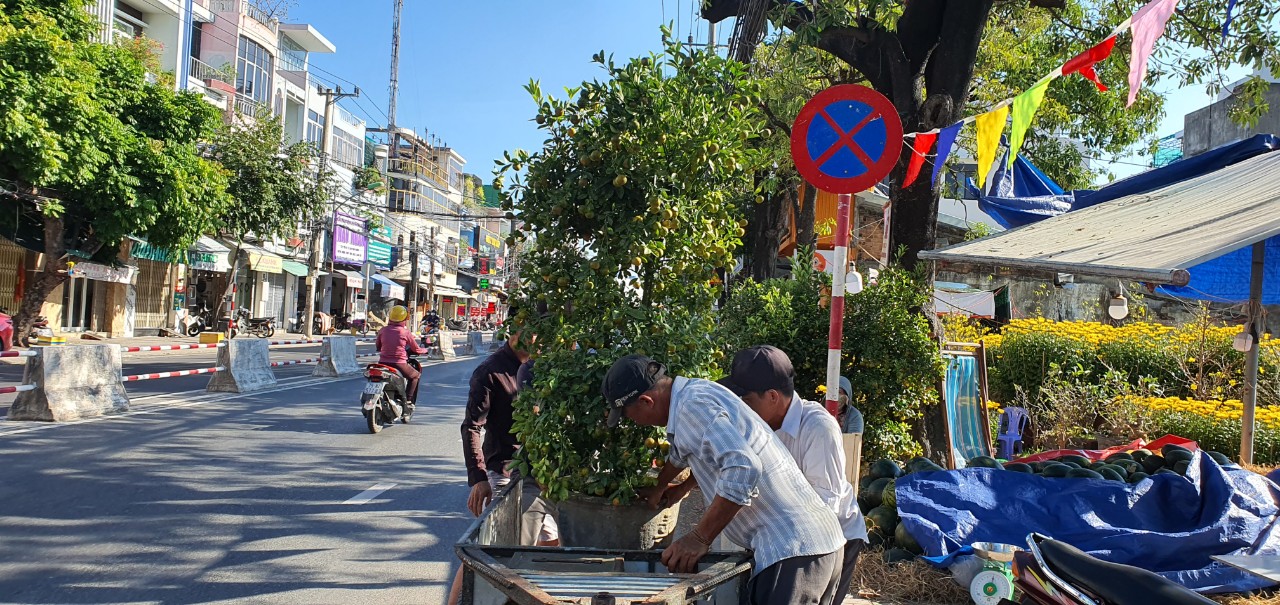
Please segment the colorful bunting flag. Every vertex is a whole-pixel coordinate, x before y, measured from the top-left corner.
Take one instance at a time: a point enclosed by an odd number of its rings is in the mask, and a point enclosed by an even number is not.
[[[950,154],[951,150],[960,130],[965,123],[962,121],[944,129],[937,133],[937,152],[932,173],[932,184],[936,184],[940,171]]]
[[[1046,77],[1026,91],[1020,94],[1013,100],[1012,121],[1012,127],[1010,141],[1010,150],[1008,156],[1008,166],[1011,167],[1025,139],[1025,134],[1037,109],[1042,102],[1052,78]]]
[[[903,185],[904,189],[911,186],[917,178],[927,155],[938,135],[937,133],[921,133],[916,135],[913,144],[913,153],[909,163],[905,181]]]
[[[977,140],[978,181],[980,189],[984,189],[986,177],[994,162],[1000,139],[1007,121],[1009,110],[1008,105],[1002,105],[997,108],[976,118]]]
[[[1147,61],[1154,48],[1156,40],[1164,33],[1166,24],[1176,8],[1178,0],[1152,0],[1135,13],[1131,21],[1132,43],[1129,79],[1129,92],[1126,107],[1130,106],[1135,102],[1138,92],[1147,73]]]
[[[1062,71],[1063,75],[1078,73],[1095,84],[1099,91],[1105,92],[1109,89],[1100,80],[1095,70],[1095,65],[1109,57],[1113,50],[1116,42],[1116,36],[1108,38],[1101,43],[1089,49],[1073,58],[1065,64]]]
[[[1226,18],[1222,30],[1222,41],[1225,45],[1229,32],[1230,25],[1233,17],[1232,13],[1237,0],[1229,0],[1226,13]]]

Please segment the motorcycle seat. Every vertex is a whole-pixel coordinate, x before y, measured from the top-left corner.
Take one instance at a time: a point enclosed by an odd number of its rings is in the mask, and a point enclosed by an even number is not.
[[[1167,605],[1213,605],[1213,601],[1152,572],[1132,566],[1102,561],[1066,543],[1052,540],[1043,540],[1038,543],[1041,554],[1053,573],[1075,586],[1083,588],[1084,592],[1097,596],[1107,603],[1117,605],[1145,605],[1156,603]]]
[[[395,376],[402,377],[400,372],[397,368],[385,364],[377,363],[371,363],[366,366],[366,369],[371,368],[378,368],[388,373],[394,374]]]

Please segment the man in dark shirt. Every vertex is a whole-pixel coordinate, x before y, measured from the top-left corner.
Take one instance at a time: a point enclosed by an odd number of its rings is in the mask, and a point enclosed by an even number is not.
[[[468,500],[468,509],[478,517],[496,493],[517,477],[508,467],[519,447],[512,429],[513,401],[519,389],[517,374],[529,357],[518,332],[511,335],[507,343],[478,366],[471,377],[466,415],[461,426],[468,480],[471,490]],[[539,497],[539,487],[530,479],[525,482],[522,498],[523,523],[521,545],[558,545],[558,533],[552,505]]]

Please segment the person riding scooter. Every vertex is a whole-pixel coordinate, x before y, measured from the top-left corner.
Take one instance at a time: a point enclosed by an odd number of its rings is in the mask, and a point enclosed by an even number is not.
[[[404,306],[396,305],[389,312],[389,324],[379,331],[375,343],[376,350],[381,354],[378,363],[396,368],[407,381],[407,396],[410,402],[416,404],[420,372],[408,363],[408,353],[411,352],[415,355],[423,355],[427,351],[416,343],[409,328],[405,323],[408,318],[408,311]]]

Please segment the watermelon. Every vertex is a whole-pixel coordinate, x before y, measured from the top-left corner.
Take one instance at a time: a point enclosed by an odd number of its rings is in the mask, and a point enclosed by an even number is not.
[[[1214,451],[1205,452],[1207,455],[1220,465],[1224,466],[1233,464],[1230,458],[1224,454]]]
[[[1092,462],[1089,458],[1078,455],[1065,455],[1059,458],[1059,461],[1066,463],[1073,463],[1080,468],[1087,468]]]
[[[1138,449],[1129,453],[1135,461],[1142,462],[1143,459],[1152,455],[1152,452],[1146,449]]]
[[[880,478],[871,482],[866,489],[859,492],[858,497],[859,505],[865,512],[880,506],[883,504],[883,491],[892,479]]]
[[[1003,468],[1008,471],[1024,473],[1034,473],[1034,470],[1032,466],[1022,463],[1006,463]]]
[[[896,480],[890,479],[882,491],[881,498],[881,505],[887,507],[896,509]]]
[[[1061,478],[1066,477],[1069,471],[1073,470],[1073,467],[1065,464],[1057,463],[1052,463],[1045,466],[1042,475],[1045,477]]]
[[[1108,465],[1104,465],[1098,472],[1102,478],[1109,480],[1123,482],[1127,479],[1118,472],[1117,471],[1118,467]]]
[[[1101,467],[1104,469],[1109,469],[1111,470],[1120,476],[1122,480],[1126,480],[1129,473],[1125,468],[1118,465],[1108,464]],[[1102,468],[1097,470],[1101,472]]]
[[[1180,476],[1178,473],[1168,468],[1160,468],[1154,475],[1165,475]]]
[[[1121,452],[1110,455],[1106,458],[1106,462],[1110,463],[1114,463],[1119,460],[1133,460],[1132,454]]]
[[[1164,458],[1160,455],[1153,454],[1146,457],[1141,461],[1144,471],[1150,474],[1154,474],[1165,467]]]
[[[892,539],[899,520],[896,510],[885,506],[881,506],[871,510],[866,516],[866,521],[868,529],[868,534],[877,534],[883,543]]]
[[[1132,484],[1136,484],[1150,477],[1147,473],[1138,471],[1140,472],[1131,473],[1128,478],[1128,483]]]
[[[972,468],[1002,468],[999,462],[993,458],[986,456],[978,456],[969,460],[966,466]]]
[[[1089,469],[1085,469],[1072,469],[1065,475],[1069,478],[1104,479],[1103,475],[1095,471]]]
[[[895,479],[903,474],[901,469],[896,462],[888,459],[881,459],[872,464],[870,471],[870,475],[876,479],[888,478],[889,479]]]
[[[890,564],[907,562],[914,559],[915,555],[905,549],[899,548],[892,548],[885,551],[883,555],[883,559],[885,562]]]
[[[1175,463],[1173,469],[1174,472],[1180,475],[1185,476],[1191,462],[1187,460],[1182,460]]]
[[[1167,466],[1176,466],[1177,463],[1184,461],[1190,462],[1194,456],[1192,451],[1180,447],[1171,445],[1165,447],[1162,452],[1164,458]]]
[[[894,538],[896,546],[917,555],[923,554],[923,549],[909,532],[906,530],[905,523],[900,522],[895,530]]]

